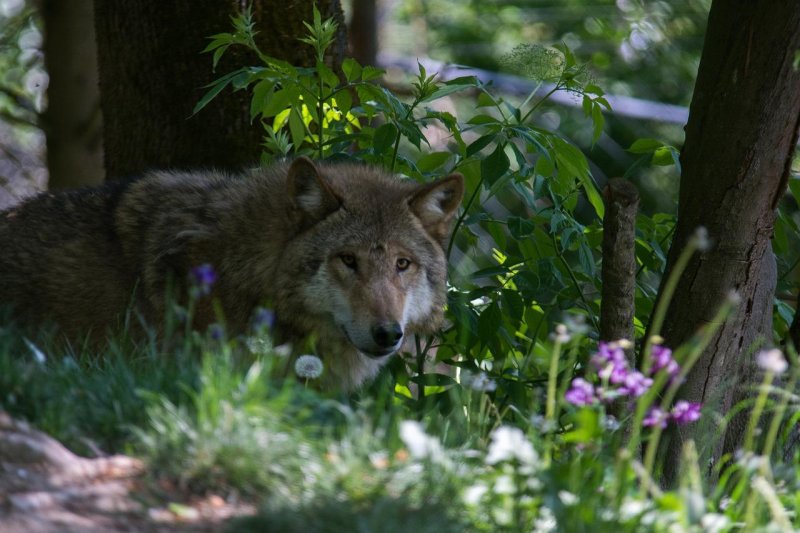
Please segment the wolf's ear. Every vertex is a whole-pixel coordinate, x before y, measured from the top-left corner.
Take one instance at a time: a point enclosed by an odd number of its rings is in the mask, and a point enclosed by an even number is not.
[[[444,178],[418,188],[410,198],[409,204],[413,213],[418,217],[429,234],[442,243],[450,232],[450,224],[461,202],[464,190],[462,174],[454,173]]]
[[[312,160],[306,157],[302,156],[294,160],[288,170],[287,182],[288,194],[293,207],[312,219],[319,220],[340,207],[340,200],[334,193]]]

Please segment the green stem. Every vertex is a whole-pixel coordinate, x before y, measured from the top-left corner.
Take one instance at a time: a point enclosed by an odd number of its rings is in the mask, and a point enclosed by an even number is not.
[[[719,309],[710,323],[702,328],[699,340],[691,349],[684,361],[681,361],[681,369],[678,375],[671,382],[658,407],[665,413],[671,405],[680,387],[688,374],[725,320],[735,304],[728,299]],[[633,434],[630,445],[635,441],[637,447],[646,410],[659,393],[667,377],[666,371],[662,369],[657,377],[657,381],[647,394],[642,397],[637,403],[637,408],[633,424]],[[652,475],[655,458],[659,442],[663,429],[659,426],[655,426],[648,445],[644,461],[645,470],[648,475]],[[631,451],[636,448],[628,447]],[[646,397],[646,401],[641,400]]]
[[[744,451],[754,451],[754,447],[753,443],[755,430],[758,425],[758,422],[764,409],[769,394],[768,392],[774,378],[774,372],[770,371],[766,371],[759,394],[757,397],[746,428],[744,443]]]
[[[769,458],[774,448],[778,432],[788,405],[789,400],[791,396],[785,393],[775,411],[766,435],[764,447],[762,453],[763,456]],[[784,391],[794,391],[797,383],[797,372],[795,372]]]
[[[558,365],[561,349],[561,342],[556,338],[551,355],[548,373],[547,394],[546,403],[545,420],[547,431],[545,455],[543,461],[545,467],[549,466],[551,462],[553,443],[552,444],[553,432],[549,430],[555,426],[554,421],[556,409],[556,395],[557,385]]]
[[[571,267],[563,256],[559,248],[557,240],[554,234],[550,234],[555,253],[566,270],[580,298],[584,305],[588,315],[589,316],[596,331],[600,331],[600,327],[596,317],[592,310],[591,306],[580,287],[579,281]]]
[[[484,180],[483,174],[481,177],[473,192],[455,223],[453,228],[447,248],[447,252],[446,255],[449,261],[450,254],[454,243],[455,236],[463,221],[476,198],[479,194]]]
[[[649,333],[644,342],[641,353],[642,360],[642,370],[645,374],[649,369],[651,364],[650,351],[652,347],[652,339],[660,333],[666,314],[668,308],[681,277],[687,266],[689,261],[697,249],[697,243],[695,239],[689,239],[669,275],[659,298],[650,323]]]
[[[556,84],[546,95],[535,104],[531,108],[520,120],[520,124],[525,122],[530,115],[542,104],[549,99],[549,97],[561,88],[560,84]],[[533,93],[530,94],[533,95]]]

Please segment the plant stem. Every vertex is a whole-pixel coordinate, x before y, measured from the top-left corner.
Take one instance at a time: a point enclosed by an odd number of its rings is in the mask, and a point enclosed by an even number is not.
[[[695,239],[689,239],[686,245],[672,269],[666,282],[661,296],[658,301],[651,320],[648,334],[644,341],[644,344],[641,351],[642,365],[642,370],[645,374],[649,369],[651,364],[650,351],[652,347],[652,338],[659,334],[665,318],[666,312],[668,308],[678,284],[680,278],[687,266],[689,261],[697,248],[697,243]]]

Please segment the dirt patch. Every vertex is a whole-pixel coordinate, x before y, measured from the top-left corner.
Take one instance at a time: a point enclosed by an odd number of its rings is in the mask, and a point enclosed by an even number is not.
[[[71,532],[101,532],[220,531],[229,518],[255,513],[253,505],[238,503],[232,504],[215,495],[179,504],[161,501],[146,490],[142,481],[146,469],[140,460],[122,455],[97,458],[85,458],[75,455],[54,439],[22,422],[16,421],[0,410],[0,530],[6,533]]]

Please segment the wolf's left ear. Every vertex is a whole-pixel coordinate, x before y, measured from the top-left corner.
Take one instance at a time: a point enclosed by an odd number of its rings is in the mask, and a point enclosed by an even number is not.
[[[463,178],[461,174],[455,173],[443,178],[418,188],[410,198],[409,204],[413,213],[418,217],[429,234],[440,242],[444,242],[450,230],[450,224],[462,200],[464,189]]]
[[[320,174],[319,170],[313,161],[307,157],[301,156],[294,160],[289,168],[287,179],[288,196],[294,207],[313,220],[319,220],[340,207],[340,200],[331,189],[324,177]]]

